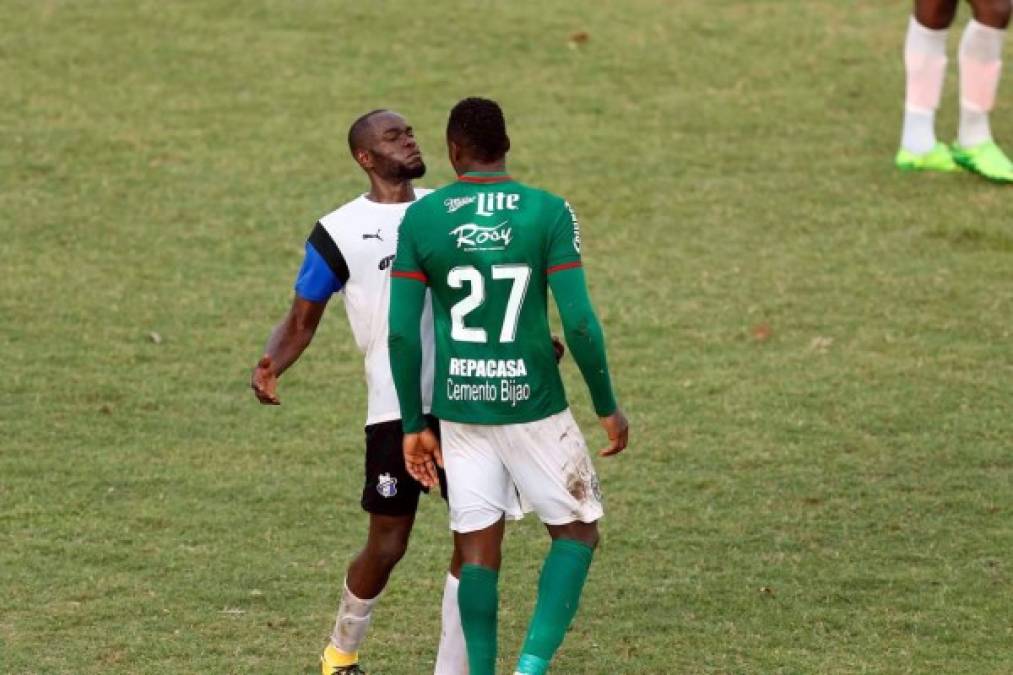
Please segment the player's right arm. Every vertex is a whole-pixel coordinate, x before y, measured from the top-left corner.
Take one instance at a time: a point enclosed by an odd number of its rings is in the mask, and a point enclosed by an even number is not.
[[[391,369],[401,412],[403,432],[403,450],[406,468],[411,476],[428,488],[438,484],[436,464],[443,465],[439,443],[432,431],[427,428],[423,413],[421,386],[422,347],[420,326],[428,280],[422,268],[413,237],[413,225],[417,216],[417,208],[413,206],[408,209],[399,228],[397,252],[391,270],[391,290],[388,323],[388,347]]]
[[[422,349],[420,323],[424,308],[425,294],[428,280],[419,263],[412,236],[416,206],[411,206],[407,211],[399,227],[397,250],[391,269],[390,302],[388,320],[388,347],[391,369],[400,407],[403,430],[405,434],[418,433],[427,427],[422,412],[421,379]]]
[[[604,456],[616,454],[625,449],[628,441],[628,423],[615,398],[608,366],[602,327],[591,303],[581,262],[579,225],[571,208],[567,204],[550,235],[548,263],[548,282],[558,308],[568,347],[589,389],[595,410],[609,439],[609,446],[599,453]]]
[[[264,353],[254,369],[251,380],[251,386],[256,396],[261,403],[269,405],[281,405],[277,393],[277,384],[279,376],[293,364],[311,342],[326,307],[326,302],[315,302],[307,300],[296,295],[286,316],[273,330],[267,342]]]
[[[304,260],[295,283],[295,296],[287,315],[273,330],[267,342],[264,353],[253,370],[251,378],[251,387],[260,403],[270,405],[281,405],[277,392],[278,377],[295,362],[311,342],[331,295],[340,290],[348,279],[348,268],[338,248],[321,224],[317,223],[306,243]]]

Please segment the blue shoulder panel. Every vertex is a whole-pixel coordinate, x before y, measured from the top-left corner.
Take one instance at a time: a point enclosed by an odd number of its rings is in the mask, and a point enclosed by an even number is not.
[[[305,246],[305,257],[295,283],[295,291],[301,297],[312,302],[326,302],[332,294],[340,291],[343,286],[343,282],[339,280],[323,257],[309,241]]]

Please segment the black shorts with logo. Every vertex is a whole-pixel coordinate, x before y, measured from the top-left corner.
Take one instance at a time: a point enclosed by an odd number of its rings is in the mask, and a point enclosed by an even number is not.
[[[402,443],[403,437],[401,419],[365,426],[366,449],[365,468],[365,481],[361,501],[362,508],[371,514],[396,516],[414,514],[417,509],[420,492],[429,491],[408,474],[404,461]],[[447,489],[446,478],[442,468],[438,468],[441,492],[446,500]],[[439,424],[436,418],[426,415],[427,425],[439,436]]]

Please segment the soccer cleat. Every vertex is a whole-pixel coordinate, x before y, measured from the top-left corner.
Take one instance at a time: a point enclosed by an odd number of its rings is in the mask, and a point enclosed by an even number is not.
[[[950,150],[944,143],[937,142],[935,146],[927,152],[922,154],[916,154],[903,148],[899,149],[895,158],[895,165],[902,170],[909,171],[924,171],[953,172],[960,169],[955,162]]]
[[[329,666],[322,660],[322,671],[323,675],[365,675],[365,671],[362,670],[358,664],[355,664],[347,666]]]
[[[965,148],[955,143],[952,147],[953,160],[960,166],[993,181],[1007,183],[1013,182],[1013,163],[998,146],[993,140],[978,145]]]
[[[338,651],[333,645],[328,645],[321,656],[321,669],[322,675],[365,675],[365,671],[361,669],[357,662],[347,663],[349,659],[357,659],[357,655],[348,655]]]
[[[356,664],[348,666],[337,667],[327,671],[327,675],[365,675],[365,672]]]
[[[548,672],[549,665],[549,661],[540,657],[530,654],[522,654],[519,658],[518,664],[513,675],[542,675]]]

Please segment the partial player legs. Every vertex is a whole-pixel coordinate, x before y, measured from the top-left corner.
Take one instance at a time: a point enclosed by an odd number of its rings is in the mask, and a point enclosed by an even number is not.
[[[370,524],[366,544],[349,565],[342,597],[330,643],[324,653],[324,671],[358,663],[358,651],[366,636],[373,608],[386,585],[394,568],[405,554],[414,521],[414,515],[395,516],[370,514]],[[468,663],[457,600],[461,561],[460,553],[455,546],[445,584],[441,616],[441,638],[434,671],[436,675],[468,675]]]
[[[368,535],[365,545],[350,564],[347,572],[346,583],[351,591],[360,597],[373,598],[379,595],[386,585],[393,569],[405,554],[415,518],[414,514],[397,516],[370,514]]]
[[[946,146],[938,141],[935,134],[935,115],[940,102],[947,60],[946,45],[949,27],[953,20],[957,5],[956,0],[919,0],[915,5],[914,15],[910,18],[904,46],[904,58],[906,77],[905,101],[901,145],[894,162],[898,167],[907,170],[953,171],[957,169]]]
[[[963,32],[958,53],[960,80],[960,121],[957,141],[951,149],[936,139],[934,124],[945,76],[947,35],[957,10],[957,0],[916,0],[905,43],[906,88],[904,120],[901,145],[894,162],[899,168],[909,170],[954,171],[958,165],[995,181],[1013,182],[1013,164],[993,140],[988,116],[994,105],[1001,71],[1002,46],[1013,6],[1010,0],[970,0],[973,16]]]
[[[459,605],[467,646],[471,675],[491,675],[496,671],[498,580],[505,516],[510,517],[519,492],[522,504],[536,510],[553,540],[541,573],[538,599],[517,671],[522,674],[545,672],[575,614],[599,534],[596,522],[603,514],[598,480],[584,440],[569,410],[534,422],[490,427],[443,422],[444,460],[450,485],[451,522],[462,561],[459,594]]]
[[[544,675],[576,613],[595,547],[599,537],[596,523],[575,522],[561,525],[547,525],[552,543],[540,574],[538,598],[518,664],[516,672],[525,675]],[[458,599],[469,659],[470,675],[494,675],[497,655],[498,593],[498,573],[501,562],[501,547],[504,530],[504,519],[491,526],[475,532],[454,534],[462,561]]]
[[[1001,28],[992,27],[973,19],[968,22],[961,39],[959,49],[960,99],[960,125],[958,143],[964,147],[972,147],[992,140],[988,115],[994,106],[1001,69],[1001,57],[1005,31]]]
[[[536,605],[516,669],[517,675],[543,675],[562,642],[578,608],[580,598],[591,562],[594,549],[599,539],[597,524],[577,521],[564,525],[546,526],[553,541],[544,563],[540,577]]]
[[[395,566],[405,554],[414,520],[414,514],[397,516],[370,514],[368,534],[366,544],[353,560],[347,571],[342,596],[330,642],[324,654],[323,672],[334,672],[337,668],[358,663],[358,649],[365,638],[371,618],[371,613]]]
[[[468,657],[458,602],[460,572],[462,563],[460,552],[455,545],[445,583],[441,613],[441,637],[433,675],[469,675]]]
[[[998,182],[1013,182],[1013,164],[993,140],[989,119],[989,114],[994,106],[1002,67],[1002,51],[1007,27],[1010,21],[1011,0],[975,0],[971,2],[974,18],[970,20],[962,35],[959,51],[960,93],[960,123],[957,142],[953,149],[954,158],[958,164],[971,171]]]
[[[497,648],[498,606],[498,573],[501,562],[501,546],[506,522],[502,518],[491,526],[472,532],[454,532],[455,544],[461,555],[461,568],[458,601],[463,630],[466,640],[470,675],[495,675]]]

